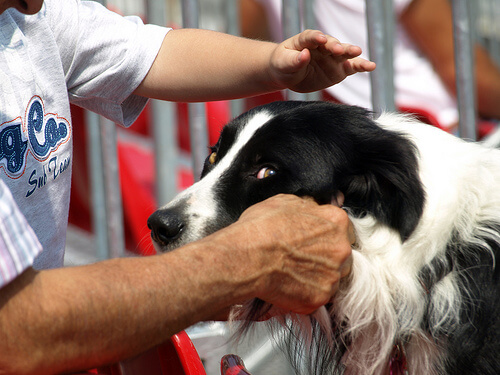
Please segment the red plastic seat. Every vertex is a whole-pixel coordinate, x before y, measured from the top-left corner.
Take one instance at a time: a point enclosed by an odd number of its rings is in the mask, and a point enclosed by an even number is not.
[[[99,368],[89,373],[104,375],[207,375],[197,351],[188,335],[182,331],[163,344],[150,350],[143,354],[133,359],[122,362],[109,366]]]

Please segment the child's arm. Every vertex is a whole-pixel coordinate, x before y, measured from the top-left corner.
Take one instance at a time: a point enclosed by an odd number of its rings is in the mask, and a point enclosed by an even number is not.
[[[134,93],[139,95],[173,101],[205,101],[227,99],[249,96],[288,88],[300,92],[316,91],[338,83],[348,76],[357,72],[371,71],[376,67],[374,63],[358,57],[361,52],[359,47],[340,43],[337,39],[325,35],[319,31],[307,30],[279,44],[242,38],[212,31],[197,29],[171,30],[166,36],[158,55],[146,77]]]

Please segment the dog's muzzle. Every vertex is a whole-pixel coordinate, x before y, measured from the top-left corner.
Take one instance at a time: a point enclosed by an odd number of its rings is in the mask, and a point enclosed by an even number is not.
[[[174,210],[159,210],[155,212],[148,218],[147,223],[148,227],[151,231],[151,236],[155,243],[161,247],[167,247],[180,238],[185,228],[185,224],[180,215]]]

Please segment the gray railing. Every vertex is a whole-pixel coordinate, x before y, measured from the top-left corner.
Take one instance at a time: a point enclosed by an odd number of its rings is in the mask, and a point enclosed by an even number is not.
[[[91,114],[87,115],[89,136],[94,139],[88,147],[97,147],[89,151],[92,175],[91,180],[94,230],[98,259],[124,255],[123,222],[118,169],[116,153],[116,130],[108,121]],[[457,94],[459,117],[459,136],[472,140],[476,139],[476,104],[474,84],[474,64],[472,43],[477,26],[486,38],[489,50],[500,62],[500,22],[494,21],[500,18],[500,0],[480,0],[473,2],[466,0],[451,0],[453,9]],[[370,58],[379,64],[376,71],[371,74],[373,107],[375,111],[394,110],[394,93],[392,55],[395,19],[391,0],[366,0],[369,49]],[[171,102],[152,101],[152,121],[156,166],[156,198],[159,205],[166,203],[178,192],[176,179],[179,154],[177,149],[176,108]],[[223,31],[235,34],[239,31],[237,0],[144,0],[144,12],[149,22],[163,25],[179,22],[175,17],[179,18],[183,27],[203,27],[204,10],[212,3],[218,3],[227,13],[216,15],[223,18]],[[208,146],[207,123],[204,103],[189,104],[189,120],[193,171],[196,180],[199,176]],[[313,0],[283,0],[283,35],[288,36],[298,33],[305,27],[314,27]],[[235,100],[232,104],[232,114],[237,115],[241,112],[242,104]],[[291,99],[301,99],[310,97],[291,92],[286,96]],[[115,5],[126,4],[127,0],[114,0]]]

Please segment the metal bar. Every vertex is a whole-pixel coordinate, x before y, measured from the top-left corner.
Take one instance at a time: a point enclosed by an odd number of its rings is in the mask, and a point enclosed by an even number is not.
[[[240,35],[239,9],[239,2],[232,0],[225,0],[225,6],[227,22],[227,33],[234,35]]]
[[[208,139],[208,134],[205,107],[205,103],[188,103],[189,118],[190,138],[193,172],[195,181],[199,180],[203,167],[204,161],[207,155]],[[182,8],[183,28],[199,28],[199,4],[197,0],[182,0]]]
[[[181,0],[182,10],[182,22],[184,28],[199,28],[199,5],[198,0]]]
[[[304,25],[305,29],[315,29],[317,28],[317,24],[314,12],[314,0],[304,0],[303,8],[304,10]]]
[[[96,249],[96,257],[101,260],[109,258],[106,203],[105,193],[104,172],[100,131],[100,124],[99,115],[88,110],[86,113],[86,124],[88,140],[87,150],[89,167],[89,177],[91,194],[92,210],[92,223]]]
[[[388,27],[384,24],[394,21],[393,10],[384,10],[388,6],[392,8],[392,1],[390,5],[386,0],[366,0],[366,10],[369,50],[370,59],[377,63],[377,68],[374,72],[370,73],[371,81],[371,91],[373,107],[374,112],[378,114],[384,111],[395,111],[394,93],[393,72],[393,63],[392,54],[393,44],[389,42]]]
[[[300,9],[300,0],[283,0],[282,5],[282,20],[283,34],[285,40],[300,32],[301,28]]]
[[[395,20],[394,5],[393,0],[384,0],[384,21],[385,29],[384,48],[386,52],[386,58],[388,63],[385,67],[386,72],[385,76],[386,84],[386,92],[387,102],[391,105],[387,108],[390,110],[396,110],[395,101],[394,72],[394,55],[395,33],[394,35],[396,21]]]
[[[87,112],[87,119],[89,139],[89,164],[91,169],[90,173],[93,202],[93,219],[94,233],[96,237],[96,249],[98,259],[123,256],[125,252],[123,222],[123,214],[117,152],[117,136],[115,124],[108,120],[91,112]],[[106,6],[107,0],[98,0],[102,5]]]
[[[103,183],[104,195],[104,205],[106,212],[106,221],[104,227],[107,231],[107,249],[106,253],[107,257],[120,257],[124,255],[125,250],[125,246],[123,224],[123,210],[122,205],[120,181],[118,169],[117,144],[117,136],[115,124],[101,116],[98,116],[98,125],[100,128],[100,140],[102,163],[102,168],[103,180],[98,183]],[[100,4],[107,6],[107,0],[100,0]],[[103,250],[98,250],[101,254],[99,255],[104,255]]]
[[[153,24],[163,26],[167,25],[167,5],[165,1],[150,0],[146,0],[146,8],[147,22]]]
[[[112,257],[120,257],[124,255],[125,246],[124,244],[123,215],[117,153],[117,137],[115,124],[108,120],[92,112],[87,112],[87,129],[89,137],[89,143],[88,147],[92,201],[93,228],[96,241],[96,255],[98,259],[106,259]],[[101,5],[106,6],[106,0],[100,0]]]
[[[107,214],[107,222],[109,255],[111,258],[122,257],[125,252],[125,247],[123,223],[123,212],[117,148],[117,132],[116,125],[111,121],[103,117],[100,117],[103,165]]]
[[[226,0],[225,4],[227,23],[227,32],[232,35],[236,35],[237,36],[241,34],[239,17],[239,2],[234,0]],[[230,101],[231,113],[232,117],[236,117],[243,112],[244,108],[244,99],[235,99]]]
[[[301,32],[302,27],[301,22],[301,4],[300,0],[283,0],[282,5],[282,22],[283,36],[285,40]],[[286,94],[286,98],[290,100],[305,100],[307,96],[303,93],[299,93],[289,90],[285,90]]]
[[[177,193],[177,160],[178,156],[176,120],[174,103],[157,100],[151,100],[150,104],[152,119],[153,141],[155,157],[155,170],[156,176],[155,180],[156,200],[157,205],[161,206],[169,202]],[[166,1],[147,0],[147,12],[148,22],[154,24],[163,26],[168,23],[166,5]]]
[[[317,24],[314,12],[314,6],[315,0],[303,0],[303,25],[304,29],[317,29]],[[305,100],[320,100],[321,96],[320,91],[315,91],[317,92],[313,92],[305,94]]]
[[[174,103],[155,100],[151,102],[153,134],[153,141],[155,156],[155,168],[156,178],[155,182],[156,190],[156,202],[158,206],[162,206],[174,198],[177,193],[177,165],[178,152],[177,143],[177,133],[175,111]]]
[[[188,106],[190,133],[190,139],[191,153],[193,166],[194,180],[198,181],[200,178],[206,156],[207,156],[209,143],[208,138],[207,125],[205,107],[205,103],[190,103]]]
[[[460,137],[475,141],[477,139],[476,132],[476,102],[475,91],[474,68],[474,54],[469,5],[467,0],[452,0],[454,47],[456,71],[456,77],[457,99],[459,114],[459,133]]]
[[[275,346],[273,342],[269,337],[258,345],[257,344],[255,350],[247,355],[244,360],[247,369],[253,373],[263,372],[266,370],[263,367],[267,366],[272,357],[276,355],[276,350]]]
[[[491,0],[491,21],[490,26],[493,30],[491,39],[492,43],[490,50],[492,55],[496,62],[500,65],[500,23],[496,21],[500,18],[500,1],[496,0]]]
[[[481,16],[483,23],[483,31],[488,30],[490,31],[486,33],[487,41],[487,47],[490,54],[495,61],[500,65],[500,25],[496,21],[500,16],[500,1],[496,0],[481,0],[482,7],[482,11]]]

